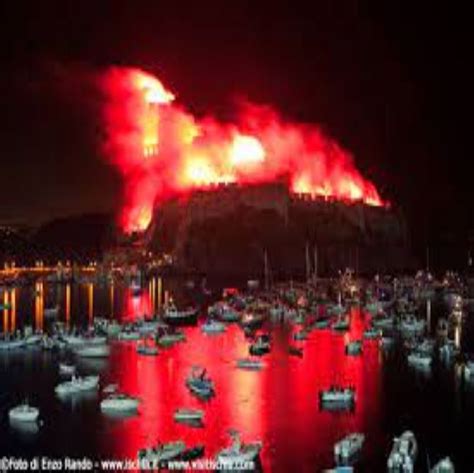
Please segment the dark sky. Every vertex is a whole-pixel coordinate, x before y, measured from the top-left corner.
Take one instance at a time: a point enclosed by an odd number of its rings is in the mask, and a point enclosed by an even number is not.
[[[472,227],[473,202],[470,143],[472,118],[471,96],[472,29],[468,11],[454,10],[445,3],[438,7],[432,2],[311,2],[311,8],[299,2],[243,2],[114,1],[3,2],[0,8],[2,73],[0,78],[1,114],[0,129],[2,145],[0,220],[37,221],[74,213],[114,210],[120,201],[120,180],[101,158],[97,145],[101,134],[93,91],[81,83],[81,77],[110,64],[137,65],[158,74],[162,81],[179,94],[179,100],[195,113],[211,112],[225,118],[232,108],[232,100],[236,95],[277,106],[286,118],[321,123],[329,133],[355,154],[357,165],[367,177],[373,179],[383,195],[402,207],[415,233],[438,232],[444,227],[464,230]]]

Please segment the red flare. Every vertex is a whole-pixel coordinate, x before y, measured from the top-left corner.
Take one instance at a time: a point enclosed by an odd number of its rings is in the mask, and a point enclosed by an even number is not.
[[[360,200],[369,205],[380,206],[384,204],[373,184],[362,176],[355,166],[352,156],[316,126],[284,121],[273,108],[247,104],[243,106],[237,124],[224,124],[210,118],[198,120],[174,102],[175,96],[165,88],[157,78],[138,69],[114,68],[106,73],[103,83],[107,98],[104,114],[107,133],[106,154],[122,175],[124,183],[124,201],[120,221],[122,228],[127,233],[146,229],[151,220],[155,204],[171,196],[213,184],[226,182],[251,183],[266,182],[284,177],[289,181],[292,191],[351,201]]]

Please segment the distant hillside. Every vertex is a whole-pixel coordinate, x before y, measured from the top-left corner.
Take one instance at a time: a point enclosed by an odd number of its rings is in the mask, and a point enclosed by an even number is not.
[[[40,247],[49,249],[62,258],[81,259],[100,257],[104,250],[113,243],[115,228],[115,223],[113,217],[108,214],[88,214],[86,215],[74,216],[56,219],[45,224],[40,227],[32,238],[32,243]]]

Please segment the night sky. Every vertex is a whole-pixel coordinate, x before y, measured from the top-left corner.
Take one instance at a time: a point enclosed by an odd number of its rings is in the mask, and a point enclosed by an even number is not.
[[[116,210],[120,201],[120,179],[100,156],[101,127],[98,117],[100,99],[89,80],[104,67],[116,64],[138,66],[156,74],[179,98],[195,114],[212,113],[222,118],[229,118],[236,97],[246,97],[255,102],[272,103],[289,119],[319,123],[354,155],[363,174],[374,181],[383,196],[401,207],[408,218],[415,240],[451,232],[464,236],[473,224],[473,201],[470,144],[472,119],[470,113],[472,44],[470,16],[465,10],[452,11],[446,2],[442,8],[431,2],[390,2],[374,8],[363,2],[314,2],[310,8],[292,1],[282,8],[275,2],[161,2],[156,0],[149,2],[19,2],[1,2],[2,72],[0,80],[2,149],[0,221],[39,222],[58,216],[96,211],[107,212]]]

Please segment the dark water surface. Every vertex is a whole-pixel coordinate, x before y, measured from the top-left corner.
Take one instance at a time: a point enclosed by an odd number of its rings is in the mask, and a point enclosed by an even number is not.
[[[333,444],[348,432],[359,431],[367,435],[362,456],[354,471],[384,472],[393,437],[408,428],[415,433],[419,443],[418,471],[427,471],[427,462],[448,455],[454,460],[456,471],[473,471],[474,459],[470,430],[474,417],[474,389],[459,379],[454,366],[444,366],[436,360],[430,372],[417,371],[408,367],[399,348],[384,353],[376,341],[365,340],[361,357],[347,357],[344,353],[345,341],[362,337],[366,316],[353,308],[351,332],[340,335],[329,330],[313,331],[304,343],[304,358],[288,357],[288,346],[292,343],[292,326],[278,323],[269,324],[273,339],[273,351],[263,358],[267,365],[260,371],[245,371],[235,368],[235,359],[248,355],[248,343],[238,326],[230,325],[224,334],[205,336],[198,327],[185,328],[187,342],[162,350],[156,358],[137,355],[134,342],[112,342],[110,359],[83,361],[78,365],[82,374],[100,373],[101,385],[119,383],[120,389],[142,399],[138,416],[122,419],[110,418],[101,413],[99,403],[102,393],[65,402],[55,397],[54,388],[59,381],[58,364],[64,355],[34,348],[0,354],[0,456],[32,457],[37,456],[102,459],[107,458],[136,458],[137,450],[161,441],[182,439],[191,444],[205,443],[207,457],[212,457],[221,448],[227,445],[229,428],[239,429],[244,440],[262,439],[264,446],[261,457],[264,472],[315,472],[333,466]],[[87,325],[96,316],[130,319],[155,311],[167,290],[178,302],[191,300],[191,296],[178,282],[151,280],[141,297],[133,297],[127,287],[91,285],[49,286],[4,290],[1,297],[13,306],[3,312],[2,331],[8,331],[26,324],[45,328],[43,309],[58,302],[61,308],[60,319],[69,324]],[[357,401],[353,412],[323,412],[318,405],[318,391],[334,383],[352,384],[356,387]],[[26,397],[41,410],[42,425],[36,435],[14,431],[8,424],[8,410]],[[208,402],[200,402],[189,393],[183,383],[191,366],[197,364],[205,366],[216,385],[216,396]],[[205,410],[204,428],[197,428],[175,423],[172,414],[178,407],[199,407]],[[460,336],[465,346],[473,338],[468,317]]]

